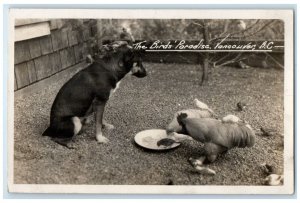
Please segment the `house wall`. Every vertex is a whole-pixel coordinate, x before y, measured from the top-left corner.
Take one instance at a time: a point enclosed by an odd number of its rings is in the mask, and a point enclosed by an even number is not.
[[[64,20],[48,20],[41,22],[36,22],[34,21],[29,24],[25,22],[16,22],[16,30],[22,30],[23,33],[28,33],[28,36],[38,36],[27,40],[25,36],[15,36],[18,41],[15,41],[14,53],[15,77],[15,82],[14,89],[15,91],[42,80],[83,61],[88,53],[88,44],[91,34],[91,29],[85,29],[80,35],[79,30],[67,28],[64,27]],[[39,27],[46,24],[44,23],[48,23],[50,32],[47,35],[39,36]],[[21,39],[24,37],[24,40]]]

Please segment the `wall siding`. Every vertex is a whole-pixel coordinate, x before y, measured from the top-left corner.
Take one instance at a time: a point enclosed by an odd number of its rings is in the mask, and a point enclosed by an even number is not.
[[[27,64],[25,61],[24,63],[16,65],[15,68],[16,79],[17,83],[17,87],[20,88],[21,88],[28,85],[30,82],[28,73]]]
[[[15,60],[15,64],[18,64],[31,59],[30,52],[29,53],[29,48],[28,41],[23,41],[15,43],[15,56],[14,54]]]
[[[42,54],[40,44],[40,39],[38,38],[34,38],[36,39],[32,39],[30,44],[29,42],[28,45],[29,43],[29,47],[31,58],[35,58],[41,56]]]
[[[32,83],[36,81],[37,81],[37,77],[34,63],[32,60],[27,62],[28,74],[29,78],[29,82]]]
[[[53,52],[51,37],[52,36],[44,36],[46,37],[42,37],[38,40],[40,40],[40,44],[41,50],[42,55],[45,55]]]
[[[80,32],[76,30],[65,29],[61,29],[63,25],[63,20],[51,20],[49,22],[51,31],[50,35],[40,37],[22,41],[15,42],[15,49],[14,62],[15,66],[14,89],[16,91],[29,85],[35,83],[83,61],[88,53],[88,48],[87,43],[91,35],[90,28]]]

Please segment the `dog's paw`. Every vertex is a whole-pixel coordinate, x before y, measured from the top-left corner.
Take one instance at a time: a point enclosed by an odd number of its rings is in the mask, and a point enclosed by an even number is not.
[[[102,135],[97,135],[96,138],[99,144],[100,143],[108,143],[109,141],[110,140]]]
[[[109,130],[113,130],[115,128],[114,125],[108,123],[104,123],[106,124],[103,124],[103,128]]]

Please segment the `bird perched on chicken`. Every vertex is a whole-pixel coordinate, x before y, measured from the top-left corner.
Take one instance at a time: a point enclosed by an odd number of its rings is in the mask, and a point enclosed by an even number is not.
[[[202,102],[197,99],[196,100],[195,98],[194,103],[198,108],[202,110],[206,110],[210,112],[212,114],[214,114],[214,111],[209,108],[208,105]]]
[[[188,118],[186,113],[181,113],[177,118],[177,120],[182,129],[179,133],[185,134],[200,142],[204,143],[204,154],[209,162],[214,162],[219,154],[227,152],[230,149],[236,147],[243,148],[248,147],[252,147],[255,142],[255,134],[252,129],[244,125],[237,123],[224,123],[218,120],[210,118]]]
[[[230,115],[232,114],[228,115],[222,118],[222,122],[225,123],[237,123],[241,121],[242,120],[238,117],[234,115]]]

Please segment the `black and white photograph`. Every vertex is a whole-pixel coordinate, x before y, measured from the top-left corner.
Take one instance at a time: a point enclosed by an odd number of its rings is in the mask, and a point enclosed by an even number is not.
[[[9,87],[10,107],[8,138],[9,162],[9,192],[42,193],[92,193],[105,194],[110,193],[147,194],[292,194],[294,187],[293,61],[293,12],[288,10],[146,10],[95,10],[15,9],[10,14],[12,36],[10,40],[10,83]]]

